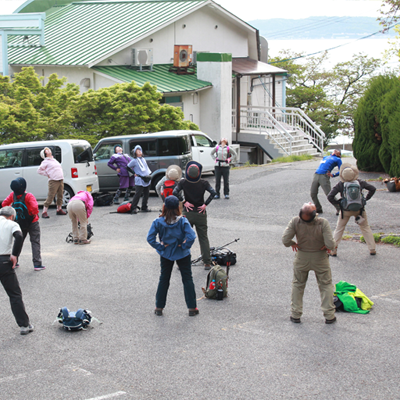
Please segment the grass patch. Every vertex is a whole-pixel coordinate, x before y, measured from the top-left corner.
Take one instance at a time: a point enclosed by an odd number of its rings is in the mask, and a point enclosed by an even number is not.
[[[374,235],[373,233],[374,241],[377,243],[381,241],[381,235],[379,233],[375,233]],[[360,238],[360,242],[365,243],[365,239],[362,235]],[[383,242],[383,239],[382,240]]]
[[[313,156],[308,154],[304,154],[306,155],[294,155],[283,157],[276,158],[270,161],[273,163],[286,163],[299,161],[303,161],[313,159]]]
[[[342,240],[348,240],[352,239],[352,236],[350,235],[344,235],[343,237],[342,235]]]
[[[382,243],[392,244],[398,247],[400,247],[400,237],[394,236],[388,236],[384,238],[381,239]]]

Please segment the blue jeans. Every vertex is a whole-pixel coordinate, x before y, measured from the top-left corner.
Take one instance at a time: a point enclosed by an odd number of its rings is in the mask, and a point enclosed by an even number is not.
[[[181,274],[186,304],[188,308],[196,308],[196,297],[191,268],[191,256],[190,255],[176,261],[179,267]],[[160,256],[161,273],[160,275],[158,287],[156,295],[156,308],[164,308],[166,304],[167,293],[169,288],[171,275],[174,263],[174,261]]]

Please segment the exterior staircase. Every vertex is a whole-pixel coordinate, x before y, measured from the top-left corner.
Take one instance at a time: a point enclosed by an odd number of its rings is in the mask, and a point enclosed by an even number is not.
[[[272,159],[284,156],[309,154],[312,155],[320,155],[323,151],[323,142],[325,135],[320,129],[302,110],[294,108],[241,106],[240,111],[239,122],[235,110],[233,112],[233,136],[239,144],[246,146],[251,145],[256,145],[261,148],[268,157]],[[237,129],[238,121],[240,129]]]

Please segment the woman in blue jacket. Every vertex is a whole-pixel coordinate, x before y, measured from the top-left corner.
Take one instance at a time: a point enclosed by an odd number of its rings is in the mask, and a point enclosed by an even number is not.
[[[194,242],[196,237],[195,233],[187,219],[181,215],[179,208],[179,201],[177,197],[170,195],[165,200],[161,216],[154,220],[148,233],[147,240],[150,245],[155,248],[160,257],[161,272],[156,297],[156,305],[155,314],[161,316],[165,307],[172,269],[175,261],[177,262],[181,275],[184,288],[185,301],[189,310],[189,316],[194,316],[200,313],[196,306],[196,297],[191,268],[191,258],[190,249]],[[157,242],[157,234],[159,238]]]

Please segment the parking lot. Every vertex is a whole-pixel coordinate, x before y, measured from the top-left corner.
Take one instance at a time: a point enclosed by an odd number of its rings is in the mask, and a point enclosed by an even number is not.
[[[368,315],[337,313],[337,324],[326,325],[319,305],[319,294],[314,274],[310,275],[304,298],[304,312],[301,325],[289,322],[293,252],[282,245],[281,236],[288,222],[310,198],[309,193],[312,176],[320,160],[231,170],[231,200],[215,200],[207,207],[210,245],[219,246],[240,238],[231,248],[237,255],[238,263],[230,269],[229,297],[220,302],[201,298],[207,273],[201,264],[192,267],[200,315],[188,318],[179,271],[174,270],[164,315],[158,318],[153,312],[159,273],[159,256],[146,242],[147,233],[162,203],[153,193],[148,203],[153,212],[134,215],[115,214],[116,206],[95,207],[90,221],[95,235],[90,245],[76,246],[66,243],[65,239],[71,229],[69,216],[55,216],[55,207],[49,210],[50,220],[40,220],[42,235],[42,256],[46,271],[33,272],[29,240],[25,243],[17,271],[27,310],[36,330],[28,336],[21,336],[13,318],[5,291],[0,289],[1,349],[0,399],[122,399],[323,399],[336,397],[358,399],[398,399],[399,339],[398,335],[400,294],[399,248],[387,245],[377,245],[377,256],[371,257],[365,244],[350,240],[341,242],[337,258],[330,258],[334,283],[344,280],[356,285],[376,304]],[[378,190],[367,206],[368,219],[374,233],[399,233],[400,193],[389,193],[380,181],[372,181]],[[52,324],[63,305],[72,310],[87,308],[103,323],[92,322],[88,331],[65,332],[58,323]],[[334,230],[337,216],[320,191],[325,217]],[[358,227],[352,220],[345,231],[349,234],[359,233]],[[197,240],[192,249],[193,259],[201,254]],[[378,178],[380,174],[361,174],[360,178]],[[207,174],[206,178],[213,184],[214,177]]]

